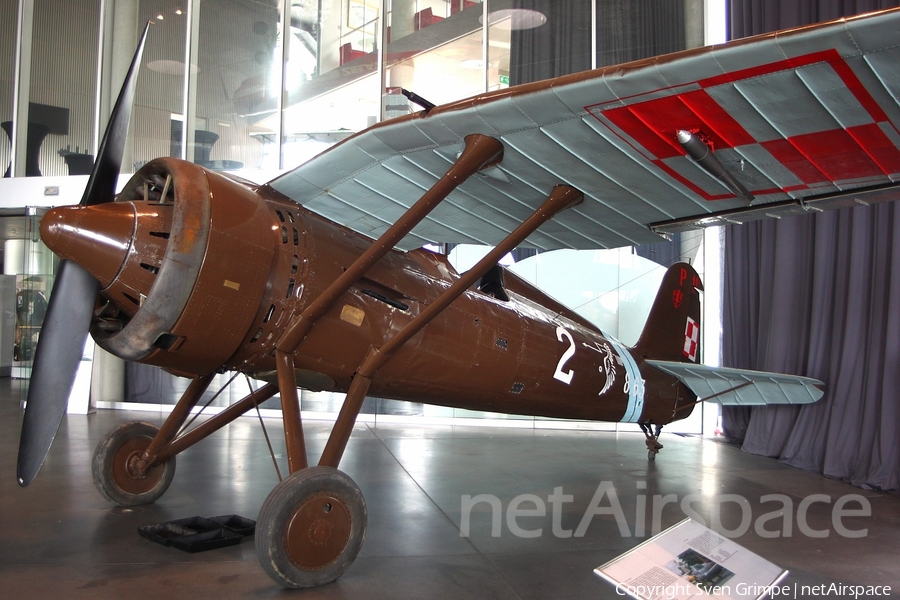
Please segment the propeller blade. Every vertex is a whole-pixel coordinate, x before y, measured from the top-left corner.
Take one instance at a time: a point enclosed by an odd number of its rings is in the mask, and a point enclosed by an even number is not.
[[[113,200],[120,170],[130,121],[139,68],[150,24],[149,21],[143,31],[132,61],[112,112],[91,173],[80,204],[85,205],[95,205]]]
[[[68,398],[82,355],[100,282],[76,263],[66,260],[61,262],[35,354],[19,448],[17,475],[19,485],[24,487],[30,484],[40,469],[49,451],[67,407]]]
[[[85,341],[89,331],[95,302],[100,286],[99,281],[73,261],[63,260],[60,264],[35,354],[20,442],[17,474],[18,482],[23,487],[29,485],[41,468],[59,428],[82,355]],[[80,204],[88,206],[113,201],[122,160],[136,87],[137,76],[150,23],[145,27],[111,116]]]

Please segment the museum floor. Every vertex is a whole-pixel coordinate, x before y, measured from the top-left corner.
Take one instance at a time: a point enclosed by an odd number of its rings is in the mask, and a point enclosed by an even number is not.
[[[244,418],[179,456],[176,477],[170,489],[156,504],[129,510],[113,507],[102,498],[91,482],[90,458],[95,444],[108,429],[129,418],[160,423],[160,413],[101,410],[89,416],[67,416],[42,472],[28,489],[15,483],[15,458],[21,421],[19,380],[0,379],[0,597],[5,598],[374,598],[468,599],[619,598],[613,586],[599,579],[591,570],[642,542],[635,534],[637,507],[646,503],[646,528],[651,528],[654,495],[674,494],[678,501],[661,507],[662,528],[685,518],[678,502],[693,494],[698,514],[708,520],[717,501],[722,507],[722,525],[736,531],[743,517],[739,503],[722,500],[727,493],[747,498],[752,526],[736,542],[791,571],[785,585],[850,584],[892,586],[895,597],[900,593],[900,498],[874,491],[862,490],[795,469],[714,441],[672,435],[663,437],[665,448],[655,462],[648,462],[642,435],[604,432],[406,425],[356,426],[341,468],[358,482],[368,503],[368,535],[358,559],[338,582],[320,588],[295,592],[280,589],[259,567],[252,538],[232,547],[191,554],[138,537],[137,527],[192,516],[242,515],[253,519],[277,479],[257,418]],[[843,526],[850,530],[868,529],[866,536],[854,539],[839,536],[831,520],[835,502],[846,494],[861,494],[871,506],[871,517],[843,518]],[[621,532],[614,515],[589,516],[585,535],[565,537],[567,531],[577,531],[598,490],[614,487],[628,530]],[[463,511],[464,496],[495,495],[503,506],[499,537],[492,537],[492,514],[487,502]],[[785,535],[786,519],[763,519],[781,504],[759,501],[766,494],[785,494],[792,501],[791,537]],[[831,501],[811,503],[803,525],[829,535],[815,540],[799,532],[799,504],[812,494],[825,494]],[[308,451],[318,457],[330,427],[328,423],[308,422]],[[280,421],[265,420],[277,454],[283,454]],[[519,506],[520,516],[509,519],[508,502],[523,494],[533,495]],[[535,496],[545,507],[545,516],[521,516],[536,507]],[[470,514],[468,536],[461,535],[463,512]],[[757,526],[778,536],[770,539],[759,536]],[[554,500],[555,488],[572,499]],[[540,534],[529,538],[514,535],[511,525],[521,533]],[[555,524],[552,506],[563,507]],[[612,507],[608,494],[598,506]]]

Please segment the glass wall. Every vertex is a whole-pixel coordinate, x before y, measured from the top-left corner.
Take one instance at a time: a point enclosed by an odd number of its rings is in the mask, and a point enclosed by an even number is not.
[[[185,60],[188,25],[188,10],[180,0],[141,0],[136,10],[133,3],[118,1],[112,5],[113,18],[112,39],[108,40],[110,69],[110,76],[105,89],[106,115],[115,101],[119,86],[126,75],[141,29],[146,22],[151,22],[138,79],[130,129],[130,143],[123,164],[123,172],[131,172],[155,157],[166,156],[185,157],[183,124],[186,75],[186,64],[194,64]],[[197,74],[196,65],[189,70]]]
[[[189,90],[187,114],[193,116],[193,151],[188,153],[187,158],[216,170],[256,169],[267,166],[277,168],[276,157],[263,151],[278,128],[277,120],[270,119],[278,110],[276,101],[281,84],[281,21],[278,0],[261,0],[254,2],[201,2],[193,15],[199,34],[190,52],[196,55],[196,87]]]
[[[29,69],[30,79],[26,116],[19,114],[16,124],[27,123],[25,176],[81,174],[89,172],[95,149],[95,116],[97,96],[98,41],[100,30],[100,0],[33,0],[32,40]]]
[[[288,38],[285,75],[285,104],[282,115],[282,167],[290,168],[300,164],[336,142],[379,121],[381,117],[381,71],[379,62],[382,31],[381,0],[350,0],[324,1],[304,0],[292,5],[290,31]],[[275,114],[267,125],[277,129],[279,116]]]
[[[462,0],[393,0],[390,5],[391,9],[387,31],[385,117],[405,115],[411,110],[421,110],[419,106],[409,104],[401,93],[401,89],[411,90],[432,104],[441,104],[484,92],[483,53],[485,34],[481,22],[483,10],[480,3]]]
[[[29,378],[37,343],[46,313],[57,261],[53,254],[40,239],[38,232],[40,220],[46,210],[29,207],[21,209],[0,209],[0,227],[4,233],[2,249],[3,261],[3,273],[0,277],[0,306],[4,315],[0,320],[0,341],[4,344],[0,350],[0,371],[5,376]],[[14,315],[14,321],[7,323],[7,315]],[[8,325],[13,329],[12,337],[6,330]],[[7,362],[7,353],[11,361]]]
[[[27,124],[20,141],[21,162],[16,176],[81,174],[89,170],[94,151],[144,23],[153,22],[140,73],[129,144],[122,172],[129,172],[157,156],[179,156],[222,170],[241,171],[249,179],[266,180],[277,171],[294,167],[339,140],[374,123],[421,109],[400,93],[404,88],[437,105],[488,91],[672,51],[697,43],[693,31],[702,31],[702,0],[489,0],[253,0],[0,0],[0,118],[10,132],[14,121]],[[0,160],[8,165],[13,154],[8,136],[1,136]],[[25,82],[16,101],[14,80],[17,70]],[[17,65],[16,40],[21,38],[26,47]],[[21,12],[23,28],[16,28]]]
[[[10,177],[9,167],[12,155],[11,150],[12,119],[13,115],[15,64],[16,53],[17,15],[17,0],[0,0],[0,123],[5,133],[0,134],[0,168],[6,177]]]

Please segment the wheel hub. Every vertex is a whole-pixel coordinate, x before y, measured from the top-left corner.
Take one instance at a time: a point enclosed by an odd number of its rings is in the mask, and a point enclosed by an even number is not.
[[[162,475],[162,470],[155,467],[147,469],[146,462],[142,458],[144,452],[151,440],[149,438],[137,437],[124,442],[117,451],[112,466],[112,476],[115,482],[123,491],[133,494],[138,494],[146,492],[154,487]]]
[[[291,561],[300,568],[308,570],[317,570],[325,567],[337,560],[347,545],[352,531],[352,520],[349,509],[341,499],[329,494],[318,494],[306,500],[298,506],[291,519],[286,532],[286,552]]]
[[[126,460],[126,468],[128,475],[135,479],[144,479],[147,475],[147,462],[142,459],[143,452],[133,452]]]

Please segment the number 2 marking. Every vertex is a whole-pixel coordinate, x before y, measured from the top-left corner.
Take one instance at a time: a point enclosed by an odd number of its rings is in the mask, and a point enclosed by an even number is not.
[[[564,327],[558,326],[556,332],[558,341],[562,342],[564,338],[568,340],[569,346],[560,358],[553,376],[556,379],[568,385],[570,384],[574,375],[573,370],[565,371],[563,370],[567,362],[574,356],[575,350],[575,343],[571,334]]]

